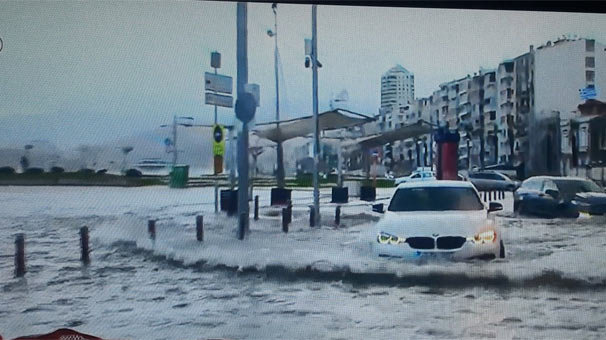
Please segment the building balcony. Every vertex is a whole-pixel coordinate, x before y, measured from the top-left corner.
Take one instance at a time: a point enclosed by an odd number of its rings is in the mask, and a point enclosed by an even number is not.
[[[501,83],[502,83],[509,80],[509,81],[513,80],[513,73],[506,72],[506,73],[501,74],[499,77]]]

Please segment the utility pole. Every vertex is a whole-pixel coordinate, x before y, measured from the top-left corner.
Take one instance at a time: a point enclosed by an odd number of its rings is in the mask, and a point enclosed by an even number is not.
[[[216,214],[219,210],[218,203],[219,198],[218,189],[218,174],[215,169],[214,173],[215,177],[214,186],[214,208]],[[217,52],[213,52],[211,55],[211,67],[213,67],[215,75],[217,75],[217,68],[220,67],[220,54]],[[217,126],[218,121],[217,106],[215,103],[214,108],[214,126]],[[217,95],[217,90],[213,92]],[[213,156],[216,157],[218,156]]]
[[[313,190],[314,206],[314,213],[315,221],[314,225],[319,226],[321,220],[320,216],[319,201],[319,157],[320,145],[319,134],[318,103],[318,67],[317,36],[317,5],[313,4],[312,7],[312,51],[311,55],[312,73],[313,101],[314,133],[314,143],[313,180],[314,192]]]
[[[268,33],[269,36],[274,38],[274,64],[275,78],[276,100],[276,124],[279,131],[280,123],[279,89],[278,54],[278,42],[277,19],[277,4],[273,2],[272,7],[274,15],[274,31],[269,30]],[[283,155],[283,150],[282,141],[278,141],[276,150],[277,158],[277,170],[276,168],[277,186],[280,188],[284,188],[285,184],[285,175]]]
[[[242,127],[238,141],[238,198],[239,238],[242,239],[249,229],[248,180],[249,171],[248,156],[248,121],[242,121]],[[237,6],[237,96],[238,100],[242,99],[245,92],[245,86],[248,82],[247,47],[247,3],[238,1]]]

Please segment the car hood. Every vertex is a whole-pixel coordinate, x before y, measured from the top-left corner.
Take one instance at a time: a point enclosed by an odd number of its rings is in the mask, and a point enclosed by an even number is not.
[[[376,224],[376,232],[383,231],[398,236],[406,237],[419,236],[425,236],[430,237],[438,235],[443,236],[472,236],[476,233],[490,227],[494,227],[494,221],[488,219],[485,209],[475,211],[435,211],[395,212],[387,211],[383,219]]]
[[[598,204],[606,203],[606,193],[591,192],[588,192],[584,193],[578,193],[575,195],[575,199],[590,203],[600,203]]]

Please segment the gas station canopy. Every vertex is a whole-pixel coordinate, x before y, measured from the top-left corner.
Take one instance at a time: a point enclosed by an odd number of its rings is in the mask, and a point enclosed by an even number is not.
[[[313,116],[307,116],[305,117],[282,121],[279,122],[279,127],[276,122],[262,123],[256,124],[258,128],[254,133],[260,137],[265,138],[275,142],[281,142],[298,137],[304,137],[310,134],[314,133],[314,121]],[[348,128],[373,121],[375,119],[362,114],[343,109],[336,109],[318,114],[319,126],[319,131]],[[264,127],[270,124],[272,127],[266,128]]]

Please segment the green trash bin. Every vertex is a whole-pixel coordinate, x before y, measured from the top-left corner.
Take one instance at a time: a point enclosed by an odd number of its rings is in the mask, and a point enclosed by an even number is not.
[[[170,174],[170,188],[184,188],[187,186],[189,169],[189,165],[178,165],[174,166]]]

